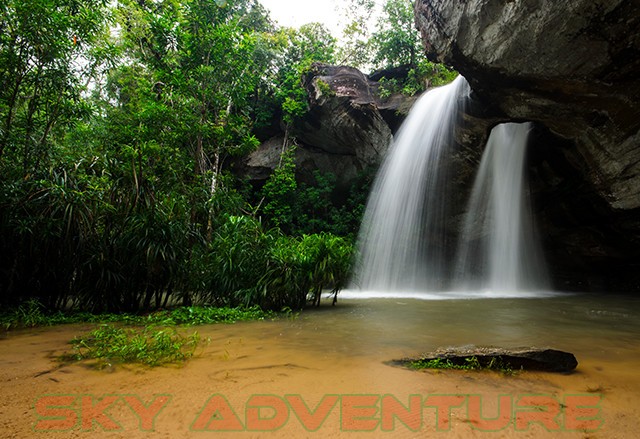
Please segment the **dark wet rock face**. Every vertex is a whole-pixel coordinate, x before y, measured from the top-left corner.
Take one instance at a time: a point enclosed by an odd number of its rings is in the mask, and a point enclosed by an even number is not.
[[[304,84],[310,97],[310,110],[301,122],[295,126],[295,134],[298,140],[307,145],[330,154],[341,154],[355,156],[365,165],[378,163],[391,141],[392,133],[379,111],[376,103],[375,84],[357,69],[320,64],[316,64],[304,79]]]
[[[568,2],[549,0],[419,0],[416,4],[416,21],[429,56],[456,68],[471,83],[476,111],[472,112],[470,132],[478,139],[492,125],[500,121],[535,121],[538,128],[531,146],[531,179],[547,251],[559,288],[633,290],[640,289],[640,131],[640,3],[620,0],[579,0]]]

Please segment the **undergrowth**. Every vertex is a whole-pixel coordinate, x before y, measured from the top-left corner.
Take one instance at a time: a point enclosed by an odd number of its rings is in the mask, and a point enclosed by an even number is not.
[[[198,325],[218,323],[231,323],[242,321],[271,319],[277,317],[278,313],[263,310],[256,306],[235,308],[225,307],[208,307],[192,306],[158,311],[143,315],[128,313],[93,313],[72,311],[66,312],[59,311],[53,312],[47,312],[44,306],[36,300],[29,300],[21,305],[7,311],[0,313],[0,328],[5,330],[76,323],[114,323],[118,322],[133,325]],[[284,310],[283,314],[291,314],[291,310]]]

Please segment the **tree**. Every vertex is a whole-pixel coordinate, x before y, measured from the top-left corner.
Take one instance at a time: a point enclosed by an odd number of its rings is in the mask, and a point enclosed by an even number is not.
[[[32,175],[47,165],[52,153],[52,145],[60,136],[58,129],[72,124],[90,111],[81,97],[84,88],[80,75],[89,76],[97,54],[91,50],[94,43],[105,35],[108,16],[106,9],[107,0],[89,0],[81,2],[74,0],[8,0],[0,9],[0,160],[11,165],[9,171],[18,170],[13,164],[20,163],[22,176]]]
[[[388,77],[383,76],[380,82],[380,93],[383,98],[395,93],[402,93],[408,95],[413,95],[425,91],[428,87],[443,85],[454,80],[458,73],[441,64],[433,63],[426,58],[421,42],[419,34],[414,25],[414,11],[413,2],[409,0],[386,0],[383,6],[382,13],[379,19],[376,32],[372,36],[371,43],[375,53],[373,59],[377,68],[389,71],[397,67],[399,71],[405,71],[405,75],[392,75]]]
[[[7,0],[0,7],[0,269],[3,275],[0,284],[0,301],[10,303],[27,296],[38,296],[50,306],[62,303],[60,292],[68,289],[73,279],[73,268],[87,239],[92,233],[94,207],[99,203],[90,191],[84,191],[91,180],[83,171],[92,158],[87,158],[82,162],[72,162],[65,147],[67,135],[93,116],[94,110],[86,98],[100,66],[108,54],[103,50],[108,37],[109,14],[106,0]]]
[[[298,187],[295,175],[295,146],[283,151],[281,158],[281,162],[262,188],[262,192],[264,199],[264,206],[263,211],[266,216],[273,225],[288,233],[292,232],[294,227],[296,196]]]
[[[171,0],[159,1],[124,1],[119,15],[129,53],[147,69],[152,96],[148,96],[147,107],[166,108],[174,117],[174,121],[155,133],[170,132],[178,147],[188,150],[192,156],[194,173],[199,179],[208,181],[209,198],[214,198],[221,182],[220,175],[225,157],[245,154],[259,145],[253,133],[253,115],[251,105],[270,62],[261,44],[263,32],[269,31],[272,26],[264,9],[254,0],[245,0],[220,4],[203,0],[191,0],[180,3]],[[210,210],[205,221],[210,236],[214,211]]]
[[[378,21],[377,29],[371,38],[375,53],[374,62],[378,67],[386,68],[401,65],[416,66],[422,56],[423,51],[419,33],[415,28],[414,21],[413,2],[409,0],[386,0],[383,6],[382,14]]]
[[[375,8],[376,4],[375,0],[349,0],[342,3],[338,10],[338,15],[350,19],[344,25],[343,33],[338,50],[337,59],[339,64],[347,65],[361,69],[366,67],[371,63],[372,59],[371,22],[375,12]]]
[[[275,97],[283,113],[283,120],[288,128],[295,119],[303,115],[308,108],[306,91],[302,85],[302,78],[309,70],[314,62],[320,62],[331,63],[335,61],[336,42],[326,27],[319,23],[310,23],[302,26],[298,29],[284,28],[279,32],[278,37],[280,42],[279,53],[276,59],[276,78]]]

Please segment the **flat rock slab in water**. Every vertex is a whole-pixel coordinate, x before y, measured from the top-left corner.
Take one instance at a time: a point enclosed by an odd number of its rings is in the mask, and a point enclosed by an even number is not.
[[[511,349],[474,347],[463,347],[459,348],[453,348],[439,349],[433,352],[427,353],[416,359],[406,359],[394,362],[396,364],[406,365],[416,361],[447,360],[455,365],[464,366],[474,359],[483,367],[489,367],[497,361],[513,370],[529,370],[555,372],[569,372],[575,369],[578,363],[574,355],[570,353],[552,349],[522,348]]]

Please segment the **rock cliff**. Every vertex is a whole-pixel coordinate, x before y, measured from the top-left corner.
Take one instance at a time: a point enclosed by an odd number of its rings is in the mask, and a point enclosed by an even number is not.
[[[501,121],[535,121],[538,127],[531,150],[531,178],[549,256],[559,285],[580,289],[640,289],[640,116],[640,3],[636,1],[610,0],[578,0],[567,2],[546,0],[418,0],[415,6],[417,23],[429,57],[453,66],[471,83],[477,111],[468,118],[475,121],[476,132],[486,132],[492,125]]]

